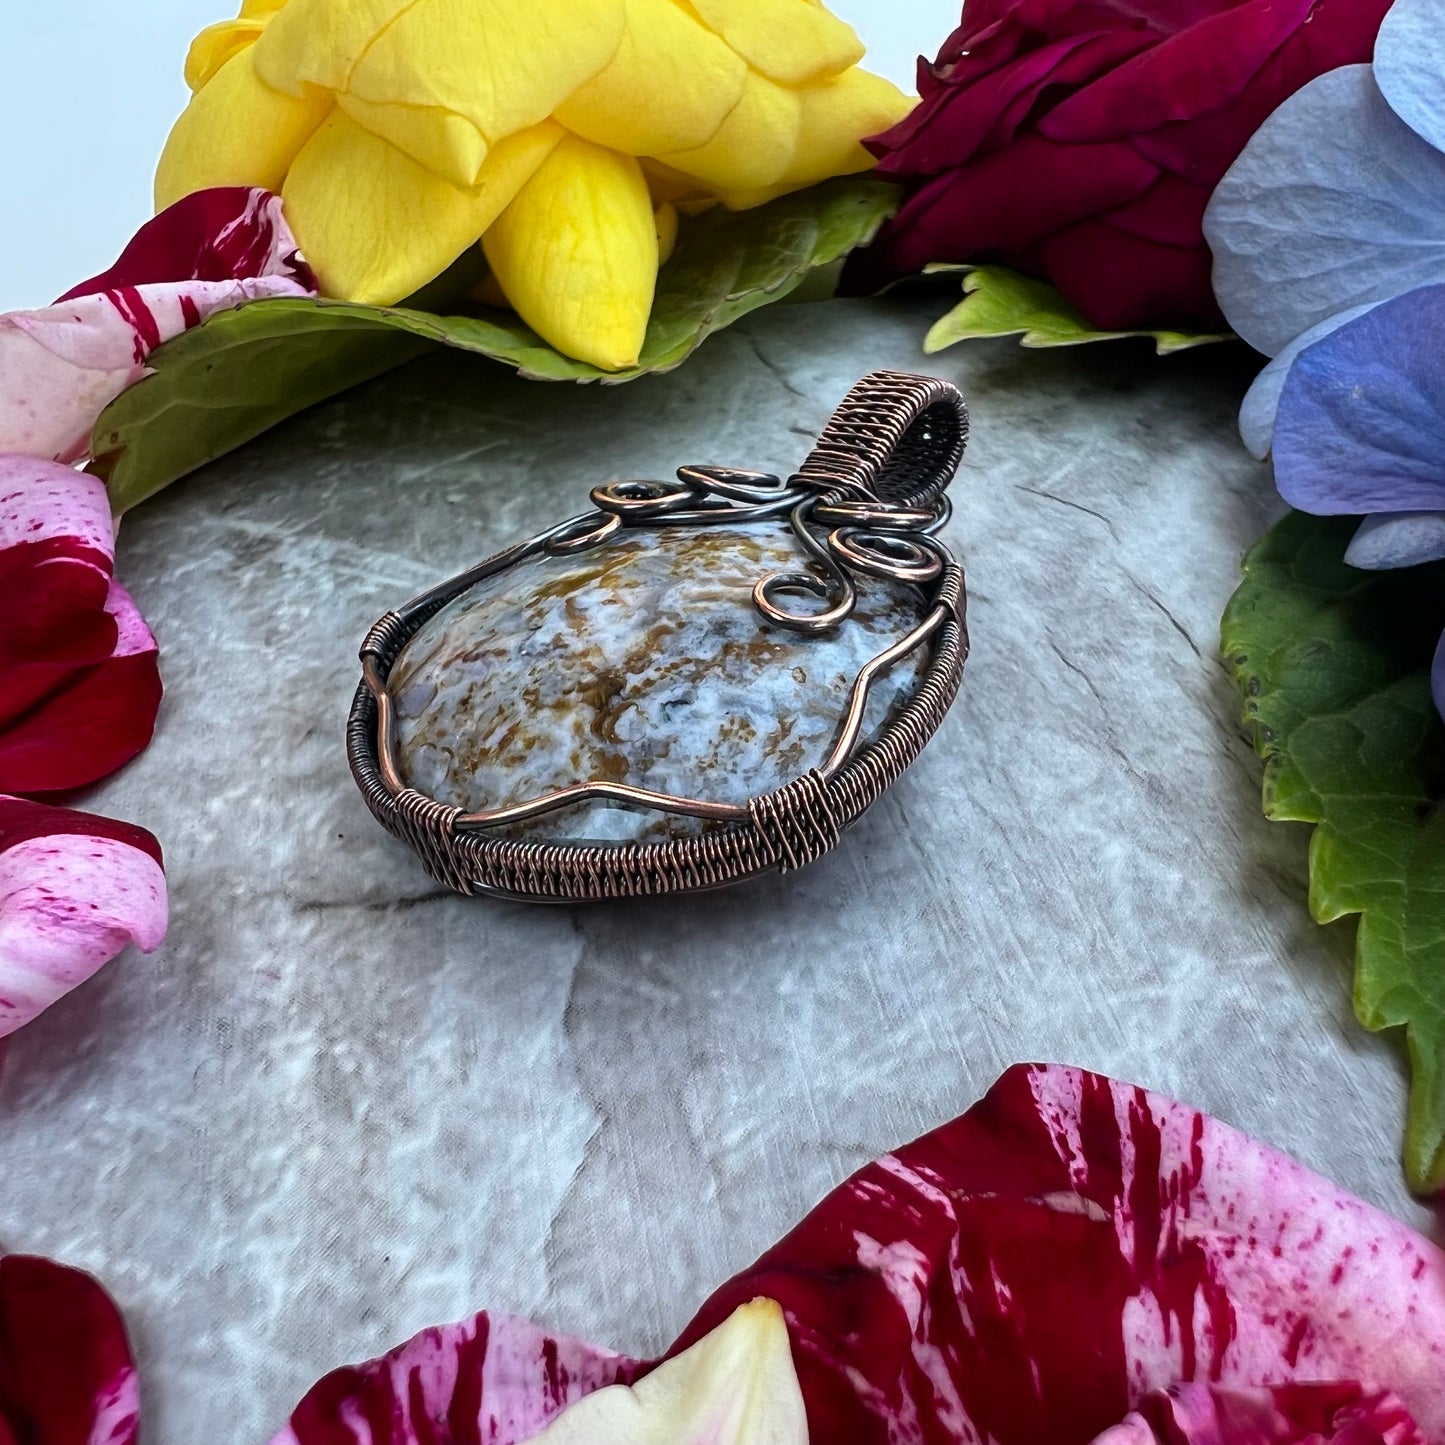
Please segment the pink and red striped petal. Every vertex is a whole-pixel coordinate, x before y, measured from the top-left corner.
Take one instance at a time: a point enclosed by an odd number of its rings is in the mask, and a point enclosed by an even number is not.
[[[120,1312],[96,1280],[81,1272],[35,1256],[0,1255],[0,1442],[16,1445],[134,1445],[138,1438],[139,1386]]]
[[[1445,1256],[1424,1238],[1264,1146],[1190,1108],[1072,1067],[1017,1066],[963,1117],[869,1165],[827,1197],[790,1235],[710,1298],[668,1355],[680,1353],[759,1295],[783,1305],[812,1440],[864,1445],[1087,1445],[1100,1438],[1109,1445],[1418,1445],[1445,1436]],[[301,1403],[279,1445],[518,1445],[552,1391],[535,1345],[528,1368],[501,1370],[473,1346],[483,1316],[467,1332],[431,1331],[419,1356],[400,1349],[378,1364],[331,1375]],[[534,1400],[525,1429],[496,1422],[493,1401]],[[570,1394],[609,1383],[605,1367],[575,1382]],[[615,1359],[572,1345],[570,1358]]]
[[[315,294],[315,279],[298,252],[277,196],[252,188],[226,188],[195,193],[167,209],[142,228],[111,269],[73,289],[49,308],[0,315],[0,450],[71,463],[85,457],[94,420],[109,401],[147,373],[146,360],[153,349],[219,310],[262,299]]]
[[[1288,1384],[1241,1391],[1208,1385],[1184,1385],[1149,1395],[1122,1423],[1099,1436],[1093,1445],[1430,1445],[1396,1396],[1363,1390],[1356,1384]]]
[[[280,197],[259,188],[221,187],[192,192],[144,224],[108,270],[77,285],[57,299],[57,304],[85,295],[185,280],[217,281],[266,276],[289,277],[305,290],[316,291],[315,275],[302,257],[282,211]]]
[[[147,953],[160,945],[167,927],[167,892],[160,845],[150,833],[131,824],[0,795],[0,1039],[13,1032],[91,976],[132,942]]]
[[[99,480],[55,463],[18,455],[0,456],[0,614],[14,620],[0,635],[0,793],[47,794],[79,788],[110,774],[141,751],[151,738],[162,693],[156,642],[126,590],[112,579],[113,532],[105,490]]]
[[[606,1385],[631,1383],[645,1368],[637,1361],[569,1338],[550,1335],[531,1323],[510,1316],[481,1314],[460,1324],[429,1329],[376,1361],[333,1371],[310,1390],[271,1445],[398,1445],[404,1442],[432,1445],[517,1445],[533,1437],[567,1406]]]

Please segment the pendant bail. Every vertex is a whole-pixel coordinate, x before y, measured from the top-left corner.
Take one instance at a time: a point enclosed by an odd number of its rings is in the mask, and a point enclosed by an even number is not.
[[[815,446],[794,477],[824,491],[835,486],[861,490],[888,505],[906,508],[933,508],[945,492],[960,463],[969,433],[968,411],[961,393],[952,383],[936,377],[880,370],[863,378],[852,387],[819,436]]]

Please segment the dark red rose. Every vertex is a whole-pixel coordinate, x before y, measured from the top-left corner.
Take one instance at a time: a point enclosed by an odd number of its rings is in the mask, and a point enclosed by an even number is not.
[[[1099,328],[1171,327],[1225,329],[1210,283],[1211,258],[1200,225],[1211,192],[1257,128],[1281,102],[1314,77],[1344,64],[1368,61],[1389,0],[967,0],[962,22],[932,64],[919,61],[920,106],[894,129],[868,143],[880,158],[879,173],[908,182],[906,203],[870,249],[854,257],[847,276],[849,290],[869,290],[935,262],[999,262],[1050,281]]]

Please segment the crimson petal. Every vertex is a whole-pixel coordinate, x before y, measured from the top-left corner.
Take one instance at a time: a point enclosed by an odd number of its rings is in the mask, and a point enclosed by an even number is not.
[[[832,1193],[785,1239],[711,1297],[668,1354],[678,1355],[759,1295],[783,1305],[813,1441],[853,1445],[1091,1445],[1287,1445],[1422,1445],[1445,1432],[1445,1255],[1424,1239],[1276,1152],[1185,1106],[1074,1068],[1033,1065],[1012,1068],[967,1115],[869,1165]],[[525,1345],[507,1370],[494,1358],[485,1315],[465,1326],[430,1332],[373,1365],[333,1374],[310,1394],[273,1445],[511,1445],[528,1438],[509,1421],[494,1427],[481,1402],[501,1399],[503,1384],[551,1409],[557,1392],[540,1367],[542,1332],[506,1320]],[[585,1381],[569,1372],[574,1397],[605,1384],[614,1357],[570,1344],[565,1359],[603,1361]],[[1262,1420],[1274,1434],[1247,1433]],[[653,1366],[624,1363],[637,1376]]]
[[[606,1385],[632,1382],[644,1369],[637,1361],[568,1338],[550,1335],[531,1323],[508,1316],[481,1314],[461,1324],[428,1329],[383,1357],[363,1365],[333,1371],[309,1391],[271,1445],[491,1445],[516,1445],[535,1436],[562,1408]]]
[[[0,1256],[0,1441],[7,1430],[17,1445],[135,1445],[138,1429],[138,1382],[121,1314],[97,1281],[81,1272],[35,1256]]]
[[[288,275],[309,291],[317,289],[314,274],[301,257],[282,212],[280,198],[258,188],[226,187],[197,191],[174,203],[142,226],[109,269],[68,290],[56,303],[103,292],[185,280],[224,281],[249,277]]]
[[[1429,1439],[1445,1430],[1445,1256],[1428,1241],[1265,1146],[1187,1107],[1075,1068],[1017,1065],[968,1114],[867,1167],[824,1200],[789,1236],[709,1300],[673,1349],[685,1348],[753,1297],[768,1295],[785,1306],[813,1439],[877,1445],[907,1436],[926,1445],[981,1438],[1003,1445],[1082,1445],[1116,1423],[1149,1392],[1193,1381],[1250,1387],[1293,1380],[1340,1380],[1395,1391]]]
[[[77,669],[49,661],[27,667],[19,681],[26,691],[43,691],[43,697],[0,731],[0,793],[45,794],[72,790],[105,777],[139,754],[151,740],[162,693],[156,642],[125,589],[112,582],[104,613],[115,623],[115,639],[110,655],[95,665]]]
[[[101,481],[56,463],[22,455],[0,455],[0,615],[8,619],[0,638],[0,792],[27,794],[71,790],[102,778],[143,750],[151,736],[161,695],[156,643],[127,592],[112,579],[113,531],[107,495]]]

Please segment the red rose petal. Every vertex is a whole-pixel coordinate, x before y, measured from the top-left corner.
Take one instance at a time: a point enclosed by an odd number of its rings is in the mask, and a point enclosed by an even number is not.
[[[70,672],[38,702],[0,731],[0,792],[23,794],[67,791],[94,782],[121,767],[146,747],[152,735],[162,693],[156,644],[129,596],[119,584],[112,582],[105,610],[118,628],[114,650],[103,662]],[[31,672],[25,686],[33,686],[38,672]]]
[[[1143,196],[1158,179],[1159,171],[1130,148],[1115,146],[1063,146],[1029,134],[1006,149],[994,151],[931,181],[907,198],[883,242],[857,255],[852,276],[861,284],[881,259],[883,274],[916,271],[929,263],[1014,258],[1026,253],[1039,237],[1051,235],[1093,214],[1101,204],[1117,208]]]
[[[460,1324],[426,1330],[379,1360],[330,1373],[309,1391],[271,1445],[517,1445],[533,1436],[566,1405],[608,1384],[633,1382],[642,1369],[638,1363],[606,1350],[549,1334],[530,1323],[507,1316],[482,1314]]]
[[[135,1445],[138,1429],[138,1384],[123,1322],[114,1304],[95,1280],[80,1272],[37,1257],[13,1255],[0,1257],[0,1441],[6,1429],[18,1445]]]
[[[141,227],[110,269],[77,285],[57,299],[57,303],[102,292],[189,280],[218,281],[287,274],[313,292],[317,288],[314,275],[301,257],[282,213],[280,198],[257,188],[230,187],[201,190],[182,198]]]
[[[1187,1107],[1076,1069],[1035,1065],[1012,1068],[967,1115],[869,1165],[833,1192],[772,1250],[714,1294],[668,1353],[676,1356],[760,1295],[784,1307],[812,1440],[835,1445],[1158,1445],[1420,1445],[1445,1435],[1445,1254],[1410,1230],[1266,1147]],[[511,1371],[451,1343],[477,1334],[479,1321],[418,1337],[422,1348],[323,1380],[275,1445],[514,1445],[527,1434],[494,1424],[481,1401],[509,1381],[522,1401],[555,1401],[554,1384],[538,1377],[535,1347]]]
[[[72,836],[109,838],[145,853],[162,867],[164,862],[160,844],[149,831],[136,825],[76,810],[0,795],[0,852],[35,839]]]
[[[980,1437],[1002,1445],[1085,1445],[1151,1391],[1192,1380],[1244,1387],[1289,1381],[1344,1380],[1395,1392],[1429,1439],[1445,1430],[1445,1256],[1429,1242],[1277,1153],[1182,1105],[1073,1068],[1020,1066],[1009,1071],[970,1113],[859,1172],[820,1204],[793,1233],[710,1299],[673,1349],[684,1348],[758,1294],[779,1299],[787,1314],[814,1438],[874,1445],[907,1437],[928,1445]]]
[[[1147,192],[1136,200],[1110,210],[1096,218],[1116,230],[1162,246],[1197,252],[1195,242],[1211,191],[1166,173],[1160,175]]]
[[[1318,0],[1254,0],[1222,7],[1194,25],[1174,33],[1063,100],[1039,120],[1039,130],[1054,139],[1070,141],[1107,141],[1220,111],[1236,101],[1261,68],[1318,7]]]
[[[1308,81],[1341,65],[1368,60],[1388,0],[971,0],[935,63],[920,67],[922,102],[910,117],[868,144],[880,158],[879,172],[911,182],[913,190],[871,247],[849,259],[843,279],[845,290],[869,291],[933,262],[1001,262],[1049,279],[1096,325],[1104,329],[1223,326],[1222,316],[1206,292],[1210,261],[1197,205],[1146,199],[1161,172],[1207,196],[1269,113]],[[1101,243],[1126,232],[1133,240],[1110,257]]]
[[[1175,246],[1131,234],[1102,218],[1083,221],[1036,244],[1030,259],[1065,296],[1072,297],[1091,324],[1102,330],[1125,330],[1153,327],[1163,315],[1175,326],[1219,333],[1228,329],[1212,293],[1210,254],[1201,248]]]

